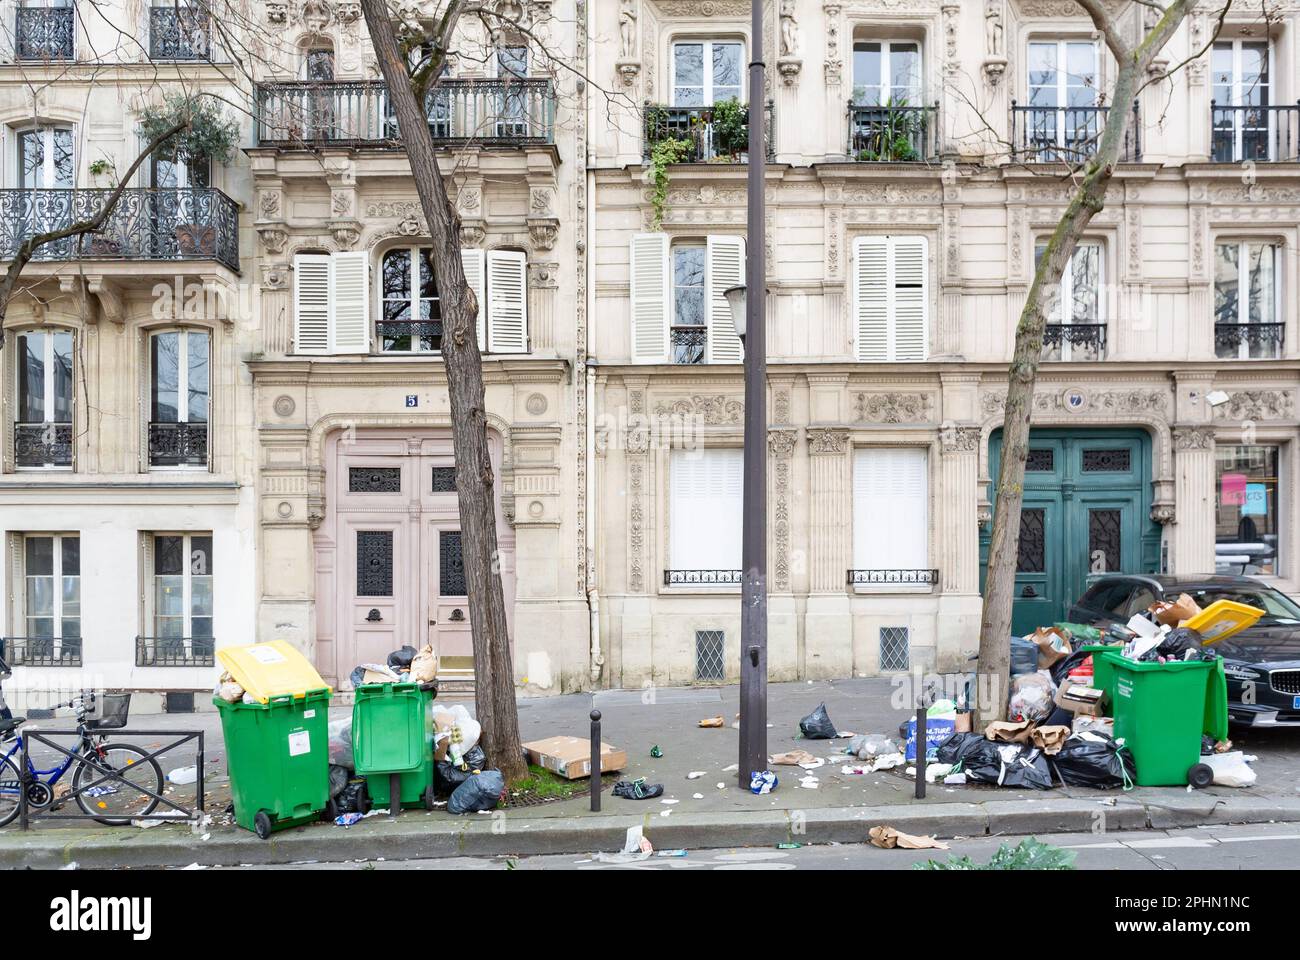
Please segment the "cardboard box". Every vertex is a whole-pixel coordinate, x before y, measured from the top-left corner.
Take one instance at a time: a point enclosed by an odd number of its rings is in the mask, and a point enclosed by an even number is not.
[[[1174,601],[1160,601],[1149,606],[1148,611],[1154,614],[1159,624],[1174,627],[1180,626],[1183,621],[1192,619],[1201,613],[1201,608],[1190,595],[1183,593]]]
[[[1103,716],[1106,697],[1104,690],[1068,680],[1059,687],[1055,700],[1056,705],[1070,712],[1091,716]],[[1070,691],[1090,691],[1089,695],[1072,695]]]
[[[567,779],[572,780],[590,776],[591,745],[589,740],[571,736],[557,736],[523,744],[530,763],[536,764]],[[601,748],[601,759],[602,773],[622,770],[627,764],[626,752],[602,741]]]

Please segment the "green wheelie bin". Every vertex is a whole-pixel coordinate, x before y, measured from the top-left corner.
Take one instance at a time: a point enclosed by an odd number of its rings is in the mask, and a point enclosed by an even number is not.
[[[434,803],[433,764],[434,729],[432,704],[437,692],[436,684],[408,683],[363,684],[355,689],[352,729],[353,753],[356,773],[366,777],[369,795],[377,808],[388,805],[395,816],[402,807],[422,806],[431,811]]]
[[[1219,741],[1227,736],[1228,719],[1226,682],[1222,659],[1160,662],[1134,662],[1113,651],[1099,655],[1107,662],[1113,674],[1114,702],[1114,737],[1124,740],[1136,763],[1136,781],[1139,786],[1171,786],[1189,784],[1197,788],[1208,786],[1213,780],[1213,769],[1200,762],[1202,734],[1208,734]]]
[[[334,815],[328,772],[328,711],[330,692],[328,688],[308,690],[304,696],[282,695],[270,697],[267,703],[231,703],[214,696],[213,701],[220,713],[237,824],[265,839],[274,831]]]

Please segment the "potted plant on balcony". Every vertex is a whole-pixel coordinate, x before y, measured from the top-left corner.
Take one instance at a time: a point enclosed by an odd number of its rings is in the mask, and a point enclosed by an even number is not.
[[[156,153],[157,158],[176,161],[184,158],[192,168],[200,162],[226,163],[233,155],[238,143],[239,131],[238,124],[225,116],[216,100],[199,96],[176,95],[165,99],[162,104],[147,106],[140,114],[142,135],[150,141],[183,120],[186,127],[159,146]],[[185,203],[179,196],[176,208],[158,219],[171,221],[179,253],[183,256],[211,256],[216,254],[216,226],[209,222],[202,222],[195,217],[202,205],[191,198]]]
[[[715,104],[712,110],[711,119],[715,159],[722,162],[745,162],[748,149],[748,110],[735,97]]]
[[[89,257],[117,257],[121,252],[121,245],[116,239],[100,231],[83,237],[81,241],[83,245],[83,255]],[[114,162],[108,158],[94,160],[88,167],[88,171],[96,180],[98,187],[101,180],[107,180],[106,189],[111,190],[117,186],[118,177]]]
[[[922,130],[915,111],[909,110],[906,99],[896,100],[891,98],[880,108],[884,114],[884,118],[862,134],[858,142],[866,144],[855,153],[856,160],[868,162],[913,162],[921,159],[915,147],[917,136]]]

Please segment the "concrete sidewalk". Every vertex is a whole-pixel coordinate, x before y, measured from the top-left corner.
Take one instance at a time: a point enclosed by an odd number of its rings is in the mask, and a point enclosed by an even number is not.
[[[524,741],[560,734],[587,736],[592,703],[602,711],[604,740],[628,751],[629,765],[623,775],[665,784],[663,799],[632,801],[604,795],[602,813],[592,815],[586,798],[470,816],[405,811],[396,822],[382,815],[347,829],[325,824],[286,831],[264,843],[228,824],[224,750],[215,713],[132,718],[132,727],[205,729],[208,741],[208,809],[215,819],[200,842],[187,826],[112,829],[90,824],[72,829],[43,824],[23,836],[14,825],[0,832],[0,866],[55,866],[74,860],[84,866],[258,863],[467,855],[575,853],[620,849],[627,826],[642,825],[657,848],[767,845],[782,842],[861,842],[868,827],[885,822],[908,832],[961,836],[1006,833],[1117,830],[1300,820],[1300,731],[1277,730],[1237,735],[1238,745],[1257,756],[1258,784],[1248,789],[1139,788],[1129,792],[1064,788],[1048,791],[930,785],[925,800],[914,800],[912,780],[893,773],[843,775],[845,740],[810,741],[797,738],[799,719],[823,701],[840,731],[894,735],[909,712],[891,707],[892,684],[883,678],[773,685],[769,688],[769,752],[802,748],[828,761],[813,772],[816,788],[799,786],[808,773],[796,767],[775,767],[782,783],[774,794],[757,797],[736,785],[738,735],[734,728],[738,688],[666,688],[523,700],[518,708]],[[699,729],[698,720],[720,714],[726,721],[722,729]],[[164,763],[165,769],[192,761],[177,756]],[[657,759],[648,755],[656,743],[665,755]]]

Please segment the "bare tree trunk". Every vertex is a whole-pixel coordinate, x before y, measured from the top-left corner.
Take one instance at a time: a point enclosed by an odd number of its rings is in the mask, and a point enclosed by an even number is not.
[[[489,453],[481,356],[477,342],[475,317],[479,306],[465,279],[461,256],[460,221],[450,204],[421,97],[417,97],[385,0],[362,0],[362,9],[406,149],[421,206],[430,230],[443,325],[442,356],[449,389],[456,468],[456,483],[474,654],[477,718],[482,727],[482,742],[490,764],[501,771],[508,784],[528,776],[520,741],[513,672],[495,526],[494,479]]]
[[[990,692],[978,705],[978,728],[1005,717],[1007,702],[1006,678],[1010,675],[1010,638],[1025,468],[1035,387],[1046,322],[1057,299],[1064,270],[1091,221],[1104,206],[1107,189],[1122,151],[1132,110],[1130,106],[1142,86],[1148,67],[1188,13],[1189,0],[1175,0],[1139,45],[1130,46],[1102,0],[1076,0],[1089,14],[1119,66],[1104,129],[1095,154],[1085,163],[1083,176],[1040,261],[1017,327],[1005,408],[1001,459],[983,599],[978,668],[986,683],[977,686]]]

